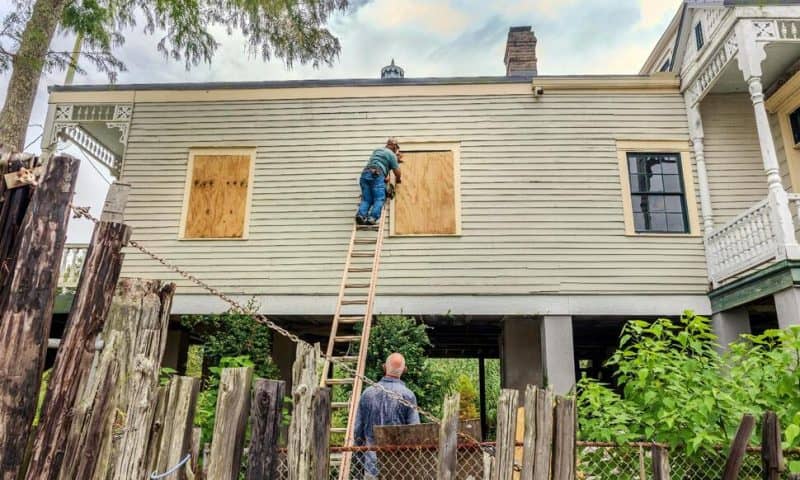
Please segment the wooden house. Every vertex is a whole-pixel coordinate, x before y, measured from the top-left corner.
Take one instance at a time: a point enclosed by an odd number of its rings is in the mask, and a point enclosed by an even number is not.
[[[385,78],[372,79],[51,87],[46,135],[62,135],[114,169],[120,180],[133,185],[125,215],[138,241],[226,293],[244,300],[255,297],[262,311],[310,339],[327,337],[358,196],[357,180],[370,152],[394,135],[407,155],[399,198],[389,207],[390,231],[385,239],[375,312],[414,315],[431,326],[435,356],[501,357],[504,386],[551,383],[558,391],[570,390],[580,372],[598,376],[625,320],[680,315],[685,309],[710,316],[724,343],[744,332],[800,323],[800,255],[796,235],[800,175],[800,7],[786,2],[731,2],[686,0],[638,75],[538,76],[534,37],[529,26],[510,29],[505,59],[508,75],[502,77],[402,78],[394,63]],[[226,304],[133,250],[126,257],[123,275],[167,279],[179,284],[173,310],[176,315],[225,311]],[[285,370],[290,365],[292,345],[277,337],[273,354]]]

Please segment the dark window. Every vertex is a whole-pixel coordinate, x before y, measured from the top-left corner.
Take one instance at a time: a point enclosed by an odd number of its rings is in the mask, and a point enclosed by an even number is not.
[[[703,31],[702,27],[702,23],[698,22],[695,27],[694,29],[697,49],[698,51],[703,47],[704,43]]]
[[[669,71],[670,67],[670,58],[666,59],[660,70],[661,72],[665,72]]]
[[[628,153],[627,156],[635,232],[640,233],[689,233],[683,175],[681,168],[681,156],[677,153]]]
[[[793,141],[795,145],[800,144],[800,109],[797,109],[789,115],[790,124],[793,136]]]

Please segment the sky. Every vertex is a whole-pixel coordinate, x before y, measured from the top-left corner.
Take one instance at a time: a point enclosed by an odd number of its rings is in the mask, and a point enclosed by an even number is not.
[[[299,64],[289,70],[278,58],[268,62],[247,55],[245,38],[238,34],[229,35],[223,28],[211,30],[220,45],[212,63],[187,70],[183,63],[167,60],[155,49],[160,35],[145,35],[140,27],[125,33],[126,43],[115,52],[128,68],[119,74],[118,83],[246,81],[333,78],[377,78],[382,67],[394,59],[410,77],[504,75],[503,55],[508,27],[531,25],[538,39],[537,51],[539,75],[581,74],[632,74],[637,72],[680,5],[679,0],[352,0],[350,10],[330,19],[329,28],[341,41],[341,54],[333,65],[317,69]],[[100,212],[109,174],[84,165],[79,176],[75,203],[92,206],[93,211]],[[47,85],[63,83],[64,71],[45,74],[41,82],[28,133],[29,151],[39,151],[38,137],[46,112]],[[74,84],[104,84],[109,82],[105,75],[87,68],[87,75],[76,75]],[[90,232],[85,225],[71,224],[68,241],[87,242]],[[60,33],[54,41],[54,48],[71,49],[73,39]],[[8,75],[0,72],[0,98],[5,99]],[[4,17],[12,2],[0,2],[0,16]]]

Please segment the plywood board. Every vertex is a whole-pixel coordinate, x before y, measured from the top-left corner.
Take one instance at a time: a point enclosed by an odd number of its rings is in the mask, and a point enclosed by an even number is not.
[[[402,183],[397,190],[394,206],[394,226],[393,233],[397,235],[444,235],[457,233],[454,156],[452,151],[429,151],[427,152],[410,152],[405,154],[401,168],[402,176]]]
[[[198,154],[193,156],[191,164],[191,180],[188,187],[189,193],[187,214],[185,223],[184,238],[240,238],[244,235],[251,167],[251,156],[243,154],[232,155],[216,154]]]

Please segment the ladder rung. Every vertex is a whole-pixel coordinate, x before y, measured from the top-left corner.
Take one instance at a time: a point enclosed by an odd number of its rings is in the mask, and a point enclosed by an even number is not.
[[[336,363],[358,362],[358,357],[356,356],[336,356],[338,357],[333,357],[333,361]]]
[[[362,337],[359,335],[345,335],[343,336],[338,336],[334,337],[334,342],[342,343],[347,342],[359,341]]]
[[[377,225],[357,225],[357,229],[359,230],[372,231],[376,230],[380,227]]]
[[[377,239],[373,239],[356,239],[354,243],[357,244],[375,244],[377,241]]]
[[[343,427],[331,427],[330,429],[331,433],[346,433],[347,429]]]
[[[355,283],[353,284],[347,284],[346,283],[345,288],[353,288],[358,289],[369,288],[371,284],[367,283]]]
[[[349,402],[331,402],[331,407],[335,409],[338,409],[349,408],[350,404]]]
[[[341,303],[343,305],[366,305],[368,301],[367,299],[358,299],[356,300],[342,300]]]
[[[365,321],[363,316],[340,316],[338,320],[338,322],[344,324],[348,324],[361,322]]]
[[[353,257],[366,258],[371,258],[375,256],[375,252],[353,252],[351,256]]]
[[[352,378],[328,378],[330,379],[326,379],[326,384],[331,385],[350,385],[354,383],[354,379]]]
[[[348,267],[348,272],[354,273],[363,272],[371,272],[373,268],[369,267],[350,267],[349,269]]]

